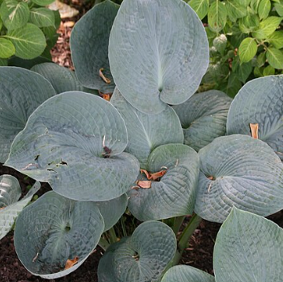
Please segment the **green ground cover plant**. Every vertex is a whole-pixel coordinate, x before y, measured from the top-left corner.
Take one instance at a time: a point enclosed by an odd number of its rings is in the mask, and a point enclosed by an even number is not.
[[[283,136],[282,115],[283,75],[273,75],[252,80],[244,85],[233,100],[221,90],[211,90],[196,94],[209,65],[209,41],[201,20],[189,5],[181,0],[124,0],[121,6],[107,0],[94,6],[74,27],[71,38],[71,49],[76,73],[51,63],[38,64],[30,70],[5,66],[0,68],[0,161],[37,181],[26,197],[19,202],[18,182],[5,175],[0,181],[1,194],[5,200],[1,201],[0,220],[1,234],[11,229],[16,215],[20,213],[16,221],[14,237],[15,249],[22,264],[33,274],[48,279],[54,279],[67,275],[78,268],[99,245],[106,251],[99,263],[98,282],[146,282],[153,281],[172,282],[281,281],[283,269],[283,230],[265,217],[283,209]],[[195,268],[177,265],[191,236],[202,218],[214,222],[222,223],[214,249],[214,277]],[[29,200],[39,187],[39,182],[48,182],[53,189],[23,209],[22,201]],[[125,224],[124,212],[135,218],[131,226]],[[179,232],[184,220],[190,214],[190,222]],[[9,207],[18,204],[20,208],[10,213]]]
[[[283,6],[283,0],[227,0],[223,1],[217,0],[189,0],[188,3],[195,11],[206,26],[206,30],[209,40],[211,61],[201,89],[216,89],[221,90],[233,97],[234,97],[245,82],[254,78],[277,74],[281,74],[283,67],[283,32],[282,28]]]
[[[0,0],[0,66],[4,66],[9,64],[18,65],[21,59],[28,60],[34,59],[40,56],[42,57],[41,62],[48,59],[51,60],[50,50],[55,44],[58,38],[56,31],[58,29],[60,22],[60,16],[58,11],[52,11],[45,6],[55,1],[51,0],[19,0]]]

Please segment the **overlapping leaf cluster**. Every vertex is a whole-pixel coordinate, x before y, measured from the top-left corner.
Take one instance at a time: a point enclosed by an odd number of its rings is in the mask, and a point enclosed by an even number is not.
[[[205,24],[207,33],[210,43],[210,49],[211,63],[208,72],[203,81],[205,89],[212,88],[221,90],[233,97],[246,81],[258,77],[282,73],[283,65],[283,33],[282,29],[283,9],[283,4],[282,0],[229,0],[225,1],[215,0],[189,0],[188,2]]]
[[[31,0],[27,1],[9,0],[0,0],[0,65],[8,65],[8,59],[14,56],[23,59],[33,59],[41,55],[51,60],[50,51],[56,42],[58,37],[56,31],[60,22],[60,16],[58,11],[52,11],[45,6],[55,1],[51,0]]]
[[[13,67],[0,67],[0,161],[37,181],[48,182],[53,189],[22,211],[16,222],[15,246],[19,259],[30,272],[48,279],[61,277],[77,269],[87,258],[98,244],[108,249],[99,263],[98,275],[100,282],[194,281],[282,281],[283,230],[263,217],[283,209],[283,163],[282,113],[283,75],[271,76],[253,80],[245,85],[233,100],[221,91],[213,90],[195,94],[209,63],[209,46],[202,23],[189,5],[180,0],[124,0],[121,7],[107,0],[89,11],[76,25],[72,33],[71,46],[76,74],[50,63],[39,64],[30,71]],[[169,267],[177,263],[186,244],[190,228],[201,218],[223,224],[217,238],[214,253],[215,277],[190,267],[183,266]],[[132,234],[128,234],[118,242],[113,228],[126,210],[142,222]],[[194,214],[192,220],[180,237],[176,238],[179,226],[177,219],[172,229],[160,221]],[[98,91],[100,96],[85,92],[85,89]],[[3,224],[5,229],[15,218],[9,214],[9,224]],[[110,103],[101,97],[111,97]],[[2,214],[8,209],[5,204]]]

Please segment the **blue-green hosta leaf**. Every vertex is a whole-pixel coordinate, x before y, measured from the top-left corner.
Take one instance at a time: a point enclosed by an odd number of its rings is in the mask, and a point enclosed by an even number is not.
[[[134,156],[123,152],[127,145],[127,133],[124,121],[116,109],[108,102],[94,95],[76,91],[59,94],[49,99],[34,111],[30,117],[24,130],[18,134],[12,145],[10,154],[6,164],[37,180],[49,183],[55,192],[74,200],[89,201],[107,201],[118,197],[125,193],[136,179],[139,171],[139,163]]]
[[[244,134],[251,135],[250,124],[258,124],[258,132],[259,138],[270,145],[283,161],[283,121],[282,117],[283,113],[283,102],[282,98],[283,94],[283,75],[274,76],[262,77],[251,81],[244,85],[237,95],[232,103],[228,113],[227,122],[227,134]]]
[[[163,112],[153,115],[143,113],[137,110],[123,98],[118,89],[116,88],[110,102],[115,106],[122,116],[125,121],[129,138],[129,142],[126,151],[137,157],[140,162],[141,168],[147,169],[148,157],[152,150],[161,145],[171,143],[183,143],[184,137],[181,125],[177,115],[171,107],[167,106]]]
[[[275,213],[283,208],[283,165],[278,157],[268,145],[260,140],[244,135],[229,135],[231,136],[220,137],[199,151],[201,164],[197,197],[195,212],[204,219],[215,222],[222,222],[225,220],[233,206],[248,211],[264,216]]]
[[[22,263],[32,274],[40,276],[44,278],[52,279],[64,276],[77,269],[87,258],[96,246],[104,229],[104,222],[97,206],[92,202],[77,202],[63,197],[53,192],[49,192],[23,210],[17,220],[14,238],[16,251],[19,258]],[[78,263],[68,269],[64,270],[67,260],[72,260],[78,258]]]
[[[33,72],[24,69],[13,67],[0,67],[0,146],[0,162],[4,163],[8,156],[11,144],[14,138],[24,127],[30,114],[42,103],[49,98],[56,94],[50,83],[41,76]]]
[[[86,88],[97,89],[104,93],[113,92],[115,85],[110,70],[108,56],[108,52],[109,36],[112,25],[117,13],[119,6],[111,1],[107,0],[102,3],[95,6],[77,22],[72,32],[70,44],[71,44],[72,58],[76,71],[79,80]],[[100,74],[100,69],[103,75],[111,81],[107,84],[102,78]]]
[[[185,143],[193,148],[197,151],[211,142],[217,137],[224,135],[226,131],[226,121],[229,107],[231,103],[232,99],[222,92],[215,90],[195,94],[183,104],[173,107],[180,119],[182,126],[184,129]]]
[[[4,24],[8,30],[11,30],[15,29],[20,28],[27,24],[30,15],[30,11],[27,3],[23,1],[21,2],[16,1],[18,0],[4,0],[1,6],[0,13],[2,19]]]
[[[234,282],[264,282],[268,281],[277,282],[281,282],[283,275],[283,230],[277,225],[271,221],[251,213],[242,211],[234,208],[227,219],[221,227],[217,237],[214,249],[213,262],[216,280],[218,282],[225,282],[229,281]]]
[[[47,79],[52,85],[57,93],[57,94],[68,91],[73,91],[77,90],[79,91],[83,91],[83,87],[78,80],[74,72],[66,68],[53,63],[41,63],[43,64],[39,64],[32,67],[31,70],[38,73]]]
[[[207,38],[202,23],[189,5],[180,0],[124,0],[115,19],[110,36],[109,47],[109,61],[114,80],[118,88],[127,101],[140,111],[147,113],[158,113],[166,109],[166,104],[180,104],[187,100],[197,89],[208,66],[209,51]]]
[[[205,272],[193,267],[185,265],[179,265],[171,268],[166,272],[161,281],[162,282],[215,282],[215,278],[211,275]]]
[[[196,193],[199,171],[199,158],[196,152],[188,146],[181,144],[170,144],[160,146],[151,153],[149,157],[149,172],[153,173],[161,170],[167,168],[166,174],[162,176],[160,181],[151,181],[151,188],[147,189],[138,188],[132,189],[128,192],[129,198],[129,209],[135,217],[142,221],[150,220],[154,219],[158,220],[178,216],[187,215],[192,213],[195,205]],[[144,174],[139,176],[139,180],[147,180]]]
[[[114,226],[118,221],[124,213],[127,207],[128,202],[128,198],[126,194],[112,200],[107,201],[95,202],[98,207],[103,217],[105,226],[104,231],[104,232],[108,230]]]
[[[98,269],[98,277],[100,282],[140,282],[157,281],[167,265],[173,257],[176,251],[176,239],[172,229],[163,223],[155,221],[148,221],[138,226],[133,235],[110,247],[100,261]]]
[[[0,178],[0,240],[10,231],[12,227],[17,216],[28,203],[32,198],[33,195],[38,191],[40,187],[40,183],[36,182],[35,184],[29,191],[24,198],[18,201],[21,195],[21,190],[20,185],[17,179],[10,175],[2,175]]]

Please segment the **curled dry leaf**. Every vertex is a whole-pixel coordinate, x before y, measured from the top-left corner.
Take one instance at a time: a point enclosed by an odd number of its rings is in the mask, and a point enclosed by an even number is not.
[[[167,171],[167,169],[163,169],[160,171],[155,173],[151,173],[145,170],[141,169],[140,172],[145,174],[148,180],[152,180],[154,181],[161,177],[165,175]]]
[[[253,138],[258,139],[258,133],[259,125],[257,124],[251,124],[250,122],[251,135]]]
[[[103,80],[106,84],[110,84],[111,82],[112,81],[103,74],[104,68],[100,68],[99,71],[99,75]]]
[[[70,268],[76,264],[78,263],[79,258],[77,255],[75,258],[70,260],[71,259],[68,259],[65,265],[64,271],[65,270],[66,270]]]
[[[147,189],[151,188],[151,181],[138,181],[136,182],[137,186],[133,186],[132,189],[138,189],[142,188],[143,189]]]
[[[99,91],[98,90],[100,97],[101,97],[105,100],[110,101],[112,94],[113,93],[103,93]]]

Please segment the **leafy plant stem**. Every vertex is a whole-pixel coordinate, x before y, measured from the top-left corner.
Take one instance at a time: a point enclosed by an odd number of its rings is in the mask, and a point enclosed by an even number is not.
[[[179,262],[182,256],[182,254],[187,246],[189,240],[191,236],[192,235],[199,224],[201,221],[203,219],[196,214],[193,214],[188,224],[182,233],[180,238],[179,241],[177,251],[173,260],[173,265],[177,265]]]
[[[117,238],[116,232],[115,231],[113,226],[108,232],[111,245],[112,243],[116,243],[118,241]]]
[[[110,245],[108,241],[103,237],[101,237],[98,244],[105,252],[106,250]]]
[[[181,216],[179,217],[175,217],[174,220],[173,228],[172,228],[176,236],[177,234],[178,233],[181,226],[185,218],[185,216]]]

